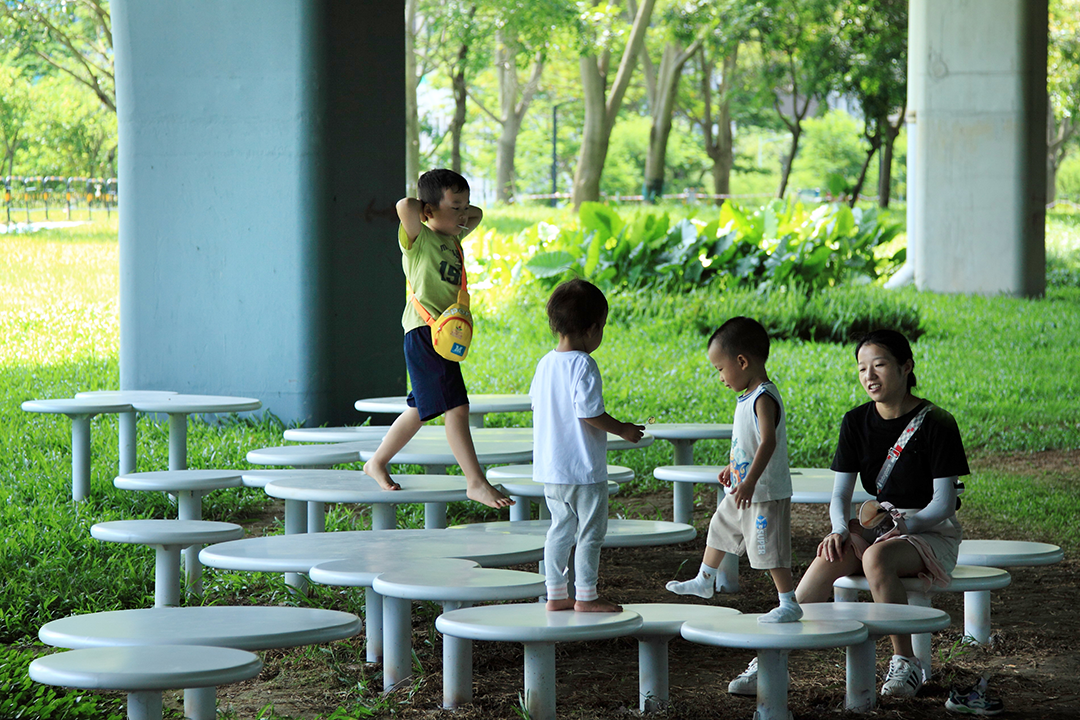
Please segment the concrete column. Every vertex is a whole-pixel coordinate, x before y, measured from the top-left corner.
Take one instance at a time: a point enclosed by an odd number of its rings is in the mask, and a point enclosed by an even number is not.
[[[327,0],[181,0],[165,3],[114,0],[112,4],[119,123],[121,387],[257,397],[278,417],[322,423],[361,420],[351,404],[361,397],[405,392],[400,320],[404,292],[393,207],[404,184],[404,19],[402,2]]]
[[[915,203],[913,234],[917,245],[915,277],[918,288],[935,291],[1033,296],[1045,290],[1045,148],[1047,0],[912,0],[910,49],[919,56],[911,60],[918,124],[915,147],[908,150],[916,154],[912,198]]]

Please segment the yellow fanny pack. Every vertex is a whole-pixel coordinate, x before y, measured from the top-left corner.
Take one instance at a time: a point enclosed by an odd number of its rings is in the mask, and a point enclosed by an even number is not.
[[[473,325],[471,312],[469,308],[469,296],[463,258],[460,255],[462,262],[462,282],[458,294],[457,302],[451,305],[435,319],[421,303],[407,281],[410,300],[421,317],[431,329],[432,343],[435,350],[441,357],[453,362],[460,362],[467,356],[473,333]]]

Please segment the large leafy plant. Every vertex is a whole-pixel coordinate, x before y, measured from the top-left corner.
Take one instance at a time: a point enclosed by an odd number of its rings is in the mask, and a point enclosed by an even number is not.
[[[896,237],[900,227],[876,211],[831,204],[808,209],[801,203],[776,200],[751,212],[732,202],[726,202],[716,220],[705,222],[691,218],[672,223],[668,214],[639,211],[625,221],[613,208],[599,203],[582,203],[577,223],[559,227],[543,222],[518,234],[518,246],[528,249],[523,267],[548,286],[571,276],[582,276],[609,290],[647,288],[684,291],[716,281],[722,287],[801,288],[809,292],[843,283],[871,283],[890,267],[904,260],[903,250],[880,258],[877,250]]]

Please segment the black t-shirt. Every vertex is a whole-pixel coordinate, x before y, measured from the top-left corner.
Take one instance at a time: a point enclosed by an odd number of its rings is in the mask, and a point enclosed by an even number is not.
[[[935,406],[927,414],[920,428],[912,435],[897,461],[881,493],[876,492],[876,479],[890,449],[911,420],[927,402],[923,401],[910,412],[896,419],[887,420],[880,417],[874,402],[870,401],[846,413],[842,421],[837,448],[831,469],[838,472],[858,472],[864,489],[880,501],[887,501],[899,508],[920,509],[928,505],[933,496],[933,482],[935,478],[966,475],[970,473],[957,423],[949,413]]]

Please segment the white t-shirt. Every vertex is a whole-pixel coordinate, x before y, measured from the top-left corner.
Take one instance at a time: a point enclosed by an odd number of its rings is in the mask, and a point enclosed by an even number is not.
[[[754,390],[739,397],[734,416],[730,460],[732,470],[730,487],[725,489],[729,493],[733,492],[738,483],[745,479],[761,440],[755,408],[757,400],[763,393],[774,399],[777,405],[779,423],[776,427],[776,446],[755,487],[752,502],[757,503],[788,498],[792,496],[792,490],[788,457],[786,431],[786,416],[778,389],[772,382],[762,382]]]
[[[607,482],[606,433],[582,420],[602,415],[605,411],[602,393],[602,380],[597,364],[589,354],[581,351],[551,351],[538,362],[530,390],[533,412],[534,458],[534,481],[553,484],[587,484]]]

